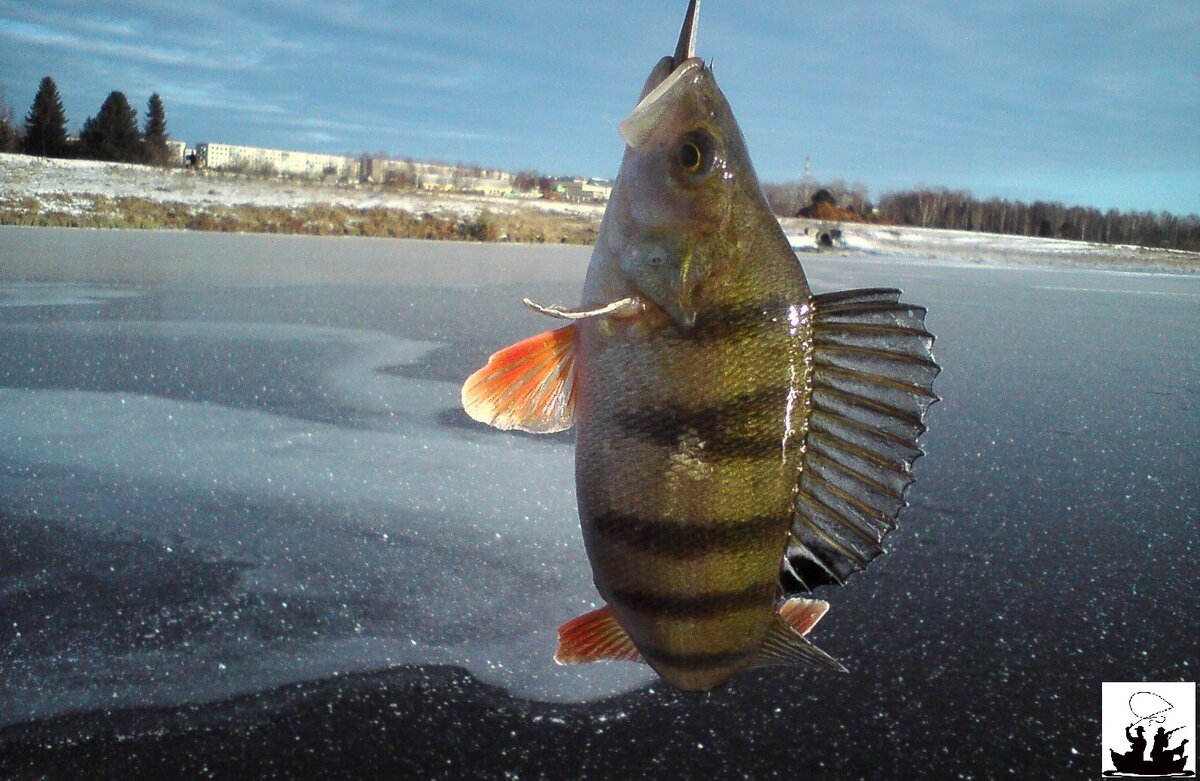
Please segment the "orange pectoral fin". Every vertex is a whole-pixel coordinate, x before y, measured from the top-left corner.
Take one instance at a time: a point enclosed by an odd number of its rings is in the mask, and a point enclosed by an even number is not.
[[[471,375],[464,384],[461,394],[462,406],[473,419],[504,430],[517,429],[533,433],[550,433],[565,430],[572,425],[576,398],[575,381],[575,360],[577,345],[577,333],[574,325],[536,335],[494,353],[485,366]]]
[[[582,615],[562,625],[558,630],[558,647],[554,656],[555,662],[562,665],[587,663],[596,661],[609,660],[643,662],[642,656],[626,633],[617,622],[611,607],[607,606]]]
[[[829,609],[829,603],[822,600],[808,599],[800,597],[794,597],[786,601],[779,609],[779,613],[785,622],[801,635],[806,635],[816,625]]]

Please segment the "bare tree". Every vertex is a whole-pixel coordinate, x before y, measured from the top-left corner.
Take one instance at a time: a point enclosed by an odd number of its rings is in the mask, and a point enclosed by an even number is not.
[[[1109,210],[1103,213],[1094,207],[1066,206],[1060,202],[1038,201],[1028,203],[992,197],[981,201],[966,191],[949,190],[943,187],[922,187],[916,189],[885,193],[880,200],[877,208],[883,219],[902,224],[1091,241],[1184,249],[1194,251],[1200,250],[1200,217],[1194,214],[1184,216],[1162,213]]]
[[[0,152],[17,152],[20,145],[20,139],[17,128],[14,108],[7,102],[3,85],[0,88]]]

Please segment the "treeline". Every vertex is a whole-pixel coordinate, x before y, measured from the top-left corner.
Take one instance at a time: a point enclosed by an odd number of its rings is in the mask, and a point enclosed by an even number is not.
[[[78,138],[72,138],[68,132],[66,116],[57,86],[49,75],[42,80],[22,127],[17,126],[13,110],[0,95],[0,151],[21,153],[45,157],[78,158],[134,163],[167,164],[170,160],[165,109],[158,93],[150,95],[144,125],[139,128],[136,112],[122,91],[112,91],[104,101],[97,114],[85,120]]]
[[[1001,198],[978,199],[968,191],[935,186],[885,193],[876,204],[871,202],[865,185],[836,182],[825,184],[807,182],[763,187],[772,207],[779,216],[794,216],[820,193],[831,195],[838,206],[854,211],[869,221],[913,226],[1068,239],[1093,242],[1200,251],[1200,214],[1175,215],[1168,212],[1101,210],[1092,207],[1068,206],[1058,202],[1009,200]]]
[[[923,188],[886,194],[881,197],[878,207],[880,214],[887,219],[901,224],[1087,241],[1200,251],[1200,216],[1194,214],[1179,216],[1168,212],[1101,210],[1092,207],[1068,206],[1058,202],[1009,200],[1000,198],[978,199],[966,191],[943,188]]]

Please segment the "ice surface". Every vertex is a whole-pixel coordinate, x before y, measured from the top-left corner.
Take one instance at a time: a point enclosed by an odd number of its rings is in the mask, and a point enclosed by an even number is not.
[[[20,284],[0,285],[0,307],[19,307],[93,305],[114,299],[130,297],[140,295],[136,291],[85,284],[61,283],[35,284],[26,283]]]
[[[556,626],[596,604],[576,520],[569,438],[512,435],[474,426],[458,409],[458,385],[491,351],[554,323],[525,311],[519,298],[575,303],[587,250],[217,235],[0,229],[0,487],[0,723],[84,708],[196,701],[280,683],[410,662],[455,664],[523,696],[572,700],[598,697],[650,681],[646,668],[623,663],[557,668],[551,660]],[[887,557],[837,595],[816,641],[856,670],[856,678],[821,683],[799,676],[797,686],[849,687],[864,703],[899,673],[923,681],[978,679],[982,697],[1013,697],[1005,677],[1061,669],[1077,645],[1129,630],[1156,659],[1190,654],[1170,604],[1115,592],[1152,581],[1182,601],[1195,546],[1196,364],[1180,359],[1197,349],[1197,277],[946,264],[876,254],[838,253],[802,257],[814,290],[900,285],[907,300],[926,305],[943,371],[912,499]],[[977,669],[976,635],[994,652],[1000,639],[1029,651]],[[877,692],[908,718],[937,692],[908,699]]]
[[[535,698],[584,698],[632,687],[650,678],[643,668],[627,664],[566,671],[551,662],[557,624],[595,606],[576,520],[570,444],[481,433],[443,420],[458,404],[457,384],[408,378],[396,373],[438,345],[360,331],[258,323],[84,321],[0,325],[0,342],[31,336],[69,343],[186,349],[189,343],[228,345],[234,375],[240,350],[270,360],[270,344],[298,344],[303,354],[341,356],[321,370],[322,404],[353,413],[348,426],[227,405],[219,398],[184,401],[140,393],[8,388],[0,391],[0,491],[3,509],[45,523],[67,552],[62,572],[43,571],[38,578],[59,580],[88,555],[89,540],[126,539],[163,560],[161,582],[151,589],[143,579],[160,577],[126,561],[114,562],[144,582],[121,585],[122,571],[111,572],[107,591],[128,594],[160,591],[158,607],[117,598],[94,608],[141,635],[134,647],[114,653],[100,639],[63,636],[65,648],[53,640],[62,629],[16,619],[14,647],[29,650],[0,671],[0,720],[19,720],[67,709],[204,699],[287,681],[402,663],[460,663],[486,679]],[[236,577],[210,593],[177,594],[175,558],[234,570]],[[36,593],[20,606],[24,614],[39,611]],[[159,369],[170,374],[172,355],[163,354]],[[44,299],[40,289],[27,289],[29,301]],[[143,612],[139,619],[118,616],[123,609]],[[189,623],[212,624],[208,630],[180,628]]]

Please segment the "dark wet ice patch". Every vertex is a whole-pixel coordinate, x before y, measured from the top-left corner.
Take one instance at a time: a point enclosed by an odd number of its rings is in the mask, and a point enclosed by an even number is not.
[[[235,559],[181,542],[167,543],[114,526],[104,528],[9,514],[0,515],[0,571],[6,574],[0,597],[0,644],[10,672],[19,660],[123,652],[168,651],[210,643],[217,638],[237,638],[243,653],[252,655],[282,643],[401,627],[430,643],[457,644],[471,635],[468,605],[459,614],[434,618],[419,606],[425,589],[438,587],[438,580],[456,580],[465,575],[449,566],[456,555],[452,547],[415,532],[390,534],[366,528],[343,537],[341,554],[355,556],[362,566],[357,572],[329,568],[307,554],[289,563],[298,582],[285,589],[264,589],[253,573],[263,562]],[[225,512],[257,516],[268,522],[278,511],[230,506]],[[471,564],[480,572],[494,571],[503,562],[482,556]],[[496,638],[502,641],[511,637],[500,625]],[[402,563],[397,569],[381,566],[387,559]],[[524,577],[544,581],[542,574],[528,571]],[[14,682],[10,674],[0,674],[0,681]]]
[[[456,344],[441,346],[431,350],[419,358],[409,363],[379,366],[376,370],[382,375],[460,384],[475,370],[486,363],[487,354],[480,355],[478,350],[472,350]]]
[[[9,669],[20,660],[50,655],[160,649],[177,645],[199,630],[213,625],[215,616],[234,613],[238,583],[247,564],[211,558],[182,544],[170,545],[115,527],[105,530],[3,513],[0,517],[0,571],[6,574],[0,597],[0,644]]]
[[[216,404],[321,422],[349,425],[386,425],[395,419],[385,400],[359,398],[346,393],[346,386],[371,368],[365,364],[388,357],[408,360],[423,351],[407,348],[412,344],[365,332],[250,323],[242,324],[75,321],[30,325],[0,325],[0,387],[138,394],[182,401]]]

